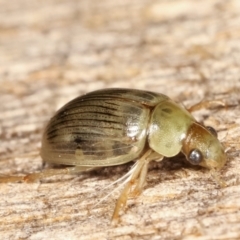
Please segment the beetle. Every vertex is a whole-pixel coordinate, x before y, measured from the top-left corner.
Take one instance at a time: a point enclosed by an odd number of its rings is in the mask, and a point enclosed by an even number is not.
[[[113,216],[113,221],[118,218],[120,210],[126,203],[127,198],[129,194],[138,195],[143,188],[146,179],[148,166],[149,162],[155,160],[159,161],[166,157],[172,157],[181,152],[185,155],[187,160],[194,165],[199,165],[214,171],[220,170],[224,165],[226,161],[226,155],[223,147],[217,137],[216,131],[211,127],[206,127],[196,121],[187,109],[173,101],[167,96],[163,94],[147,91],[132,89],[118,89],[105,89],[94,91],[74,99],[58,110],[48,123],[44,132],[42,140],[41,156],[43,160],[48,163],[68,165],[68,167],[61,169],[48,169],[44,170],[40,173],[35,173],[25,176],[22,180],[29,181],[33,181],[37,179],[57,174],[76,173],[90,170],[101,167],[105,167],[123,164],[135,160],[136,161],[129,173],[125,186],[117,202]],[[135,185],[131,192],[133,182]],[[18,177],[12,178],[19,181]]]

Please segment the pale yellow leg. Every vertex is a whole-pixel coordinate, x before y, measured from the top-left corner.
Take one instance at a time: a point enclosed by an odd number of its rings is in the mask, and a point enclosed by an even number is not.
[[[133,190],[130,194],[131,197],[135,197],[139,195],[142,191],[143,188],[146,181],[148,169],[148,165],[150,161],[155,160],[160,161],[163,159],[163,156],[161,156],[158,154],[154,152],[152,152],[150,156],[146,160],[141,170],[139,178],[137,181],[137,183]]]
[[[128,196],[132,186],[137,180],[137,183],[133,191],[134,196],[138,195],[141,191],[143,187],[146,180],[147,173],[148,167],[149,162],[153,160],[150,155],[155,156],[154,152],[152,150],[148,150],[137,162],[134,171],[131,176],[130,180],[127,182],[118,199],[116,204],[112,218],[112,222],[113,224],[118,222],[120,210],[125,207]]]
[[[137,183],[135,187],[134,188],[134,189],[130,194],[131,197],[135,197],[139,195],[141,193],[144,186],[144,184],[146,180],[147,175],[148,167],[149,162],[145,162],[144,165],[143,164],[138,180],[137,178]]]
[[[203,108],[208,108],[206,109],[212,108],[218,106],[225,107],[226,105],[223,101],[219,100],[208,100],[210,101],[206,101],[200,102],[194,105],[187,109],[189,112],[193,112],[199,110]]]
[[[76,174],[84,171],[88,171],[93,169],[94,168],[84,167],[66,167],[68,168],[56,169],[46,169],[41,172],[29,174],[25,176],[12,176],[0,177],[0,183],[17,182],[23,181],[26,182],[34,182],[41,179],[57,175],[66,174]]]
[[[18,182],[23,181],[24,176],[0,176],[0,183],[5,183],[14,182]]]

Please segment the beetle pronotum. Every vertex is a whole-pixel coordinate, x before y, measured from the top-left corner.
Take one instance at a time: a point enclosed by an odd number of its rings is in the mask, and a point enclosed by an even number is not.
[[[24,177],[10,177],[2,178],[0,181],[17,181],[21,180],[30,181],[58,174],[62,174],[77,173],[95,168],[111,166],[123,164],[136,159],[134,166],[130,171],[128,180],[117,202],[113,216],[113,220],[117,219],[121,208],[126,204],[127,197],[130,192],[136,195],[141,192],[145,182],[149,162],[153,160],[161,160],[165,157],[172,157],[182,152],[190,163],[208,168],[213,171],[221,169],[224,165],[226,161],[226,157],[223,147],[217,138],[215,130],[210,127],[206,127],[197,122],[187,110],[173,101],[165,95],[147,91],[128,89],[105,89],[88,93],[69,102],[58,111],[49,122],[43,134],[42,143],[41,154],[43,161],[50,163],[68,165],[68,167],[63,169],[46,169],[39,173],[30,174]],[[131,188],[133,181],[135,184],[134,188],[131,192]]]

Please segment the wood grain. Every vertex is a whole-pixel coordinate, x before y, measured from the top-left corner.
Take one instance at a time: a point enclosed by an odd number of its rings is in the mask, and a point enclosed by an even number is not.
[[[228,162],[221,172],[221,177],[227,184],[227,188],[220,188],[207,171],[201,168],[193,168],[185,163],[182,156],[151,165],[146,186],[143,193],[137,198],[128,200],[128,209],[121,217],[121,222],[115,227],[109,223],[119,191],[118,189],[104,201],[96,205],[100,199],[112,192],[116,187],[106,187],[125,173],[131,165],[113,168],[79,176],[60,176],[43,180],[41,183],[0,183],[0,229],[1,239],[127,239],[178,239],[191,240],[240,239],[240,165],[239,148],[240,126],[240,57],[240,2],[236,0],[193,1],[189,0],[157,1],[153,0],[104,0],[100,1],[88,0],[48,0],[44,1],[30,0],[0,0],[0,175],[22,175],[42,169],[42,162],[38,153],[41,145],[41,136],[45,125],[55,111],[67,102],[77,96],[96,89],[111,87],[122,87],[135,88],[161,92],[182,103],[188,107],[203,100],[222,100],[226,106],[207,109],[195,112],[194,116],[200,121],[217,129],[219,137],[226,147],[228,154]]]

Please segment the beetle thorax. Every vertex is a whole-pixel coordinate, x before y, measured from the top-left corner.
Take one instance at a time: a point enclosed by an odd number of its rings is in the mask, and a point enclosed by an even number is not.
[[[174,156],[180,152],[182,148],[182,141],[185,139],[190,125],[195,121],[188,111],[181,107],[181,106],[170,100],[167,100],[160,103],[153,109],[150,121],[149,134],[148,138],[149,142],[149,146],[155,151],[164,156],[169,157]]]

